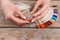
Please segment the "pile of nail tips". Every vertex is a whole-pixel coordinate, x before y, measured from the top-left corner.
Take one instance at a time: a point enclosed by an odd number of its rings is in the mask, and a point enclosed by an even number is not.
[[[29,27],[27,28],[31,27],[34,28],[35,27],[40,28],[44,28],[50,25],[55,21],[56,21],[57,17],[57,15],[58,11],[56,9],[50,8],[50,9],[42,19],[39,19],[33,22],[27,23],[21,26],[24,27]],[[33,17],[30,10],[31,10],[32,6],[28,5],[24,3],[17,3],[16,6],[21,10],[19,11],[23,12],[23,15],[27,18],[28,18],[32,19]],[[30,21],[31,21],[31,20],[30,19]]]

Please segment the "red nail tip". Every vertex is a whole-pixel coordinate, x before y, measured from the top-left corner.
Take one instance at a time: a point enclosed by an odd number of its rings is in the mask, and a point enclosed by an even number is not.
[[[41,28],[45,28],[47,26],[45,24],[41,24],[40,26]]]
[[[49,26],[51,24],[53,23],[50,21],[48,21]]]
[[[41,28],[45,28],[47,26],[44,24],[40,24],[36,27]]]
[[[45,24],[45,26],[48,26],[47,22],[43,24]]]
[[[44,24],[40,24],[36,27],[41,28],[45,28],[53,23],[54,22],[50,20],[50,21],[43,23]]]

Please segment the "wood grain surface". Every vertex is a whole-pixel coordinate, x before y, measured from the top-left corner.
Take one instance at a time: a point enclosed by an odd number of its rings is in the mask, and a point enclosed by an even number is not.
[[[28,29],[16,28],[1,28],[0,31],[0,40],[60,40],[60,29]]]

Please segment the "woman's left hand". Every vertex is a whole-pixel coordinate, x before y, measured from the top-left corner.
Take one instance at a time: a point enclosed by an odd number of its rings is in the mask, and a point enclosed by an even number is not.
[[[50,7],[50,0],[37,0],[37,1],[31,13],[33,14],[33,17],[35,17],[32,20],[32,22],[35,21],[35,20],[43,18],[48,11]],[[39,7],[42,6],[42,8],[38,10]],[[37,10],[38,10],[38,11]]]

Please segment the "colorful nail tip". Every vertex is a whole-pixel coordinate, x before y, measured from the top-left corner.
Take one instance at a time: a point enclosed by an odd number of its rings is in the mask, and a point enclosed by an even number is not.
[[[49,25],[47,23],[43,23],[47,26]]]
[[[45,28],[45,26],[43,25],[41,25],[40,28]]]
[[[56,9],[54,9],[54,13],[58,13],[58,10]]]
[[[53,23],[49,21],[48,20],[47,24],[50,25]]]
[[[52,19],[55,20],[57,19],[57,16],[55,15],[53,15]]]
[[[56,17],[52,17],[53,20],[56,20],[58,18]]]
[[[49,19],[49,21],[39,25],[38,28],[45,28],[50,25],[54,23],[56,21],[58,14],[58,10],[56,9],[54,9],[54,13],[51,19],[50,21]]]
[[[52,18],[52,19],[56,21],[56,18]]]
[[[55,16],[54,14],[53,17],[57,18],[56,14]]]
[[[56,12],[54,12],[54,14],[59,14]]]
[[[40,24],[36,27],[39,28],[45,28],[47,26],[44,24]]]
[[[58,16],[59,15],[55,13],[52,15],[54,15]]]
[[[40,27],[41,28],[46,28],[46,25],[45,24],[41,24]]]

